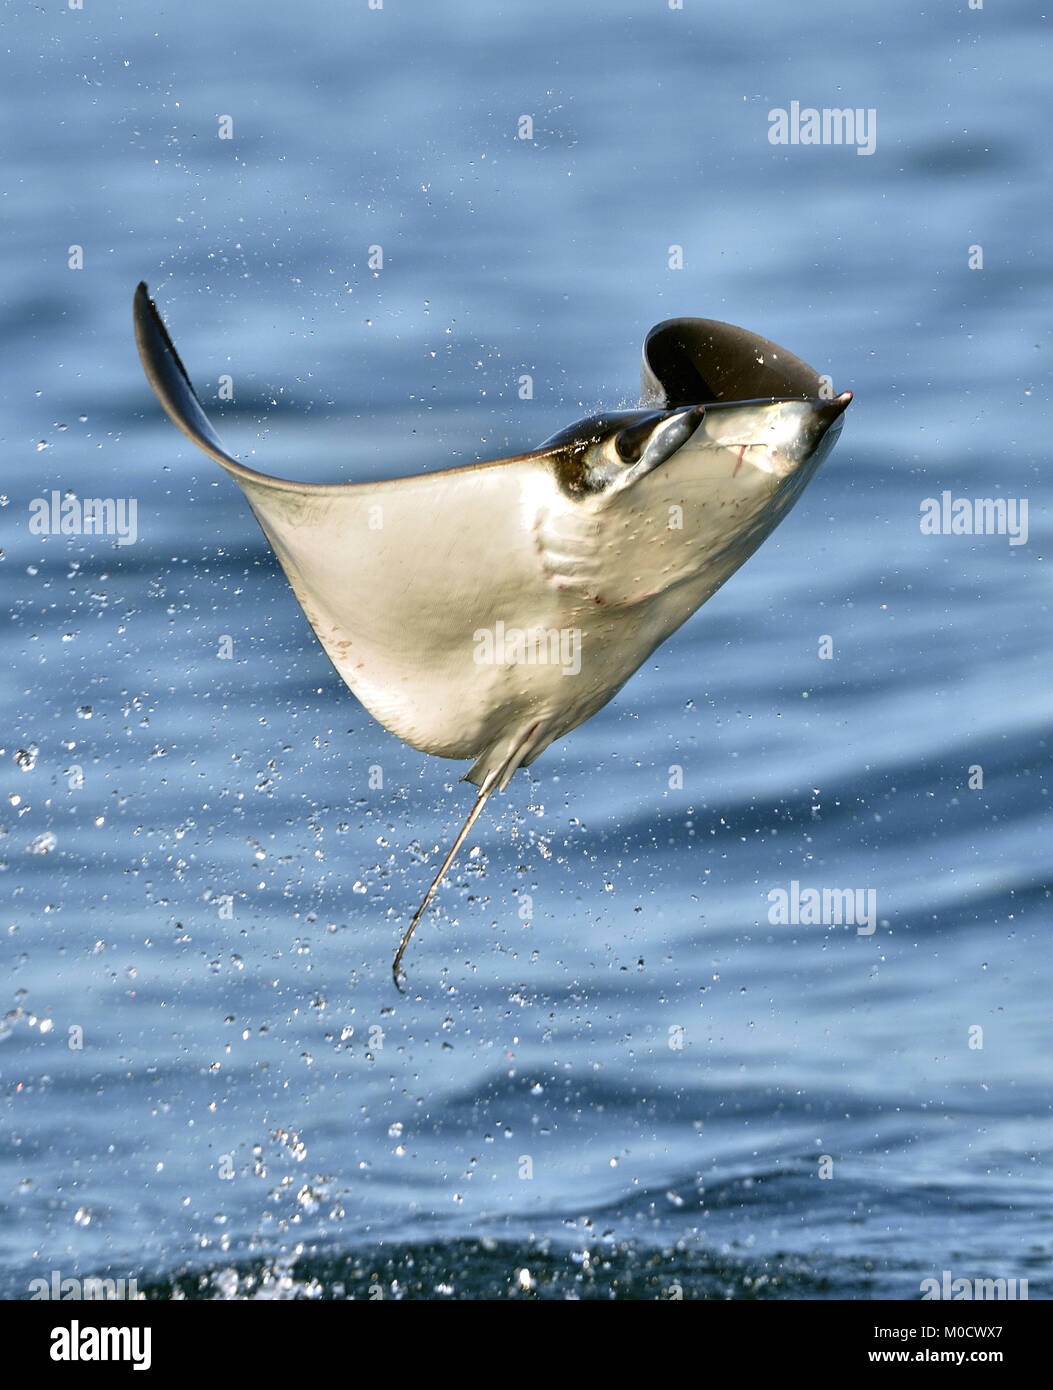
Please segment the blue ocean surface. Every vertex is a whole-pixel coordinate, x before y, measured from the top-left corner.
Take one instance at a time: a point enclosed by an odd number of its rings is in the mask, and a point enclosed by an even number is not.
[[[1049,23],[1034,4],[856,7],[614,0],[600,8],[537,2],[182,4],[5,7],[0,531],[4,668],[0,713],[0,1296],[25,1299],[35,1278],[123,1277],[151,1297],[919,1299],[931,1277],[1027,1279],[1030,1298],[1053,1297],[1051,873]],[[412,751],[375,722],[336,677],[236,485],[165,420],[137,362],[130,301],[145,278],[227,447],[263,472],[321,482],[390,477],[528,450],[581,415],[636,402],[642,338],[663,318],[723,318],[777,341],[855,394],[840,441],[790,516],[749,562],[592,720],[554,745],[488,806],[409,950],[407,994],[392,988],[391,954],[474,799],[460,765]],[[36,534],[34,501],[53,494],[135,500],[135,537]],[[772,111],[858,110],[874,144],[775,143]],[[1003,502],[1027,534],[925,534],[924,501]],[[875,905],[873,925],[782,920],[773,904],[811,890],[851,890]]]

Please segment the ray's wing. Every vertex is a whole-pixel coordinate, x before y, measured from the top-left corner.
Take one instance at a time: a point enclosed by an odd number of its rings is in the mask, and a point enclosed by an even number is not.
[[[144,283],[134,297],[136,339],[146,375],[169,417],[200,448],[224,467],[243,490],[313,629],[341,677],[378,721],[418,750],[451,758],[479,757],[491,745],[507,672],[476,665],[474,633],[499,621],[525,628],[549,624],[553,593],[538,556],[532,521],[552,484],[547,451],[384,482],[334,485],[307,484],[269,477],[239,463],[224,448],[203,409]]]
[[[714,320],[683,317],[664,321],[650,330],[644,343],[641,382],[641,405],[675,406],[783,398],[820,398],[823,379],[812,367],[776,343],[734,325]]]

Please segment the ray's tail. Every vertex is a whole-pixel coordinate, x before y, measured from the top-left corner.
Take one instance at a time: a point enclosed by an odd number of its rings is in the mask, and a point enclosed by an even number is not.
[[[395,985],[400,992],[404,992],[400,977],[400,965],[407,946],[417,926],[464,841],[478,817],[492,792],[497,788],[497,780],[492,780],[489,786],[481,791],[465,823],[427,892],[402,939],[394,958],[392,970]]]

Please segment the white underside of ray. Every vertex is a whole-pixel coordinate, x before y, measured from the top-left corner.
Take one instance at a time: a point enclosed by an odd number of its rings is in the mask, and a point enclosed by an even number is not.
[[[484,787],[496,776],[504,786],[513,771],[603,706],[633,670],[731,574],[767,533],[749,534],[776,489],[772,479],[753,470],[729,492],[725,451],[687,448],[667,470],[661,495],[680,507],[693,541],[685,551],[683,529],[670,529],[667,509],[655,514],[646,479],[619,508],[608,507],[601,518],[587,504],[567,501],[544,463],[530,460],[460,472],[455,489],[442,471],[386,484],[300,492],[241,477],[237,478],[278,557],[304,612],[339,674],[379,722],[417,749],[448,758],[478,760],[471,779]],[[558,636],[533,647],[542,660],[500,661],[500,634],[538,634],[558,634],[577,662],[556,660]],[[626,572],[623,557],[634,552],[641,562]],[[669,492],[674,468],[686,485]],[[495,638],[491,661],[483,634]]]
[[[455,491],[441,472],[378,486],[353,486],[321,496],[298,494],[239,479],[307,617],[339,674],[378,721],[416,748],[448,758],[463,759],[492,754],[484,773],[499,770],[550,712],[535,703],[529,667],[476,662],[479,630],[557,628],[566,621],[568,608],[542,570],[531,527],[532,515],[549,483],[542,470],[525,463],[461,474]]]
[[[274,478],[248,468],[227,453],[204,414],[167,333],[144,293],[137,297],[136,330],[148,376],[171,417],[196,444],[222,464],[242,488],[320,642],[344,681],[378,722],[420,751],[475,762],[467,777],[483,790],[506,785],[513,772],[603,706],[644,659],[738,568],[777,521],[779,481],[761,468],[737,468],[727,449],[707,440],[703,429],[666,464],[616,498],[571,499],[558,487],[549,451],[371,484],[312,485]],[[486,660],[479,634],[497,635],[501,632],[567,634],[580,670],[550,660]]]

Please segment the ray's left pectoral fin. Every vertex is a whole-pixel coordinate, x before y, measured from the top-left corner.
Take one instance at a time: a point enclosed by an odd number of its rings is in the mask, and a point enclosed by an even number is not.
[[[141,361],[148,379],[158,399],[173,423],[203,451],[225,467],[232,465],[236,471],[242,467],[226,450],[204,412],[176,349],[144,282],[140,282],[134,295],[133,310],[136,339]]]

